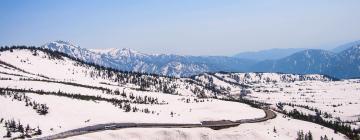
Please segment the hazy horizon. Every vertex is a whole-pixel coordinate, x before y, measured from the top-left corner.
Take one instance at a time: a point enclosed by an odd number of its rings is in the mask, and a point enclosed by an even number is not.
[[[167,53],[185,55],[221,55],[230,56],[241,52],[265,50],[275,48],[331,48],[360,39],[360,9],[356,6],[360,5],[360,1],[338,1],[332,0],[284,2],[279,0],[263,1],[237,1],[233,0],[219,1],[164,1],[160,0],[152,1],[72,1],[68,0],[60,1],[16,1],[6,0],[0,2],[0,29],[0,45],[32,45],[39,46],[51,41],[60,40],[68,41],[85,48],[127,48],[146,53]]]

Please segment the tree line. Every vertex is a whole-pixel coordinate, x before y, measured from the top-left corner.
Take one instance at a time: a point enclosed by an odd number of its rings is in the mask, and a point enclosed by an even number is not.
[[[159,103],[157,98],[150,97],[146,96],[145,98],[140,96],[135,96],[131,93],[129,99],[131,100],[127,99],[105,98],[100,96],[94,96],[78,94],[71,94],[60,91],[56,92],[49,92],[41,90],[20,89],[4,88],[0,88],[0,93],[14,92],[15,93],[33,93],[41,95],[53,95],[62,97],[66,97],[74,99],[76,99],[88,101],[103,101],[108,102],[112,104],[117,107],[118,107],[126,112],[130,112],[131,111],[136,112],[140,111],[145,113],[149,113],[151,112],[153,114],[157,113],[155,111],[151,111],[148,109],[138,109],[137,107],[130,105],[133,104],[156,104],[160,105],[165,103]],[[42,109],[42,107],[40,104],[40,109]]]
[[[25,102],[25,106],[27,107],[31,107],[33,109],[40,115],[46,115],[49,111],[48,112],[49,108],[46,104],[39,103],[27,96],[23,93],[13,92],[15,91],[4,90],[0,90],[0,96],[4,96],[6,98],[11,98],[13,102],[13,100],[14,100],[22,102]]]
[[[329,120],[329,121],[323,119],[320,115],[320,114],[313,115],[307,114],[307,115],[300,112],[295,109],[289,111],[284,110],[280,112],[295,119],[297,119],[301,120],[315,123],[332,129],[334,130],[334,133],[338,133],[339,132],[345,135],[349,138],[353,140],[360,140],[359,131],[360,130],[352,129],[350,125],[345,124],[338,121],[333,121]]]
[[[30,138],[33,136],[40,135],[42,134],[42,130],[39,127],[39,125],[37,128],[31,127],[28,123],[25,127],[20,121],[16,122],[14,119],[8,120],[6,120],[3,118],[0,119],[0,124],[5,124],[2,126],[6,128],[6,134],[2,137],[5,138],[9,138],[13,137],[13,139],[21,139]],[[12,133],[18,133],[16,132],[20,133],[20,135],[14,138]]]

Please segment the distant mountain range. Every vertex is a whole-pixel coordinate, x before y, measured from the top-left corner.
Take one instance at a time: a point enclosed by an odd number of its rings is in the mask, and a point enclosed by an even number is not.
[[[245,52],[239,53],[233,56],[234,57],[244,59],[250,59],[259,61],[270,60],[274,60],[286,57],[294,53],[304,50],[306,50],[306,48],[286,48],[284,49],[277,48],[273,49],[265,50],[253,52]]]
[[[244,59],[248,59],[260,61],[269,60],[275,60],[283,58],[291,55],[297,52],[304,51],[302,50],[306,50],[309,48],[273,48],[275,49],[262,50],[258,51],[242,52],[235,55],[233,57]],[[328,50],[336,53],[338,53],[345,50],[351,48],[349,47],[355,46],[360,44],[360,40],[356,41],[344,44],[330,50]]]
[[[337,47],[331,50],[333,52],[338,53],[350,48],[354,46],[360,45],[360,40],[359,40],[357,41],[356,41],[344,44]]]
[[[221,56],[190,56],[167,54],[147,54],[127,49],[88,49],[80,47],[64,41],[55,41],[41,46],[44,48],[65,53],[73,57],[92,63],[121,70],[147,73],[151,73],[179,77],[185,77],[207,72],[216,72],[220,71],[231,72],[277,72],[303,74],[323,74],[339,78],[345,78],[360,77],[360,41],[358,41],[346,44],[332,50],[298,49],[276,49],[247,53],[241,53],[233,57]]]
[[[340,78],[349,78],[360,77],[360,41],[358,41],[342,45],[330,51],[326,50],[314,49],[309,49],[297,52],[289,56],[280,59],[274,60],[267,60],[259,62],[251,67],[250,70],[254,71],[263,72],[280,72],[287,73],[308,74],[312,73],[329,75],[330,76]]]
[[[166,54],[147,54],[131,50],[132,49],[88,49],[79,47],[68,42],[62,41],[53,41],[55,42],[48,43],[42,46],[44,48],[65,53],[73,57],[78,58],[84,61],[93,63],[104,66],[127,71],[133,71],[147,73],[154,73],[164,75],[174,76],[178,77],[183,76],[189,76],[194,75],[205,72],[222,71],[244,71],[255,63],[255,61],[251,60],[240,59],[232,57],[220,56],[189,56]]]

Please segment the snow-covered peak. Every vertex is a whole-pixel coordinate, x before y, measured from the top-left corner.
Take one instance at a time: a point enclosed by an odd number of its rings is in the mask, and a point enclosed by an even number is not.
[[[117,58],[124,57],[128,58],[131,57],[139,57],[150,56],[147,54],[143,53],[133,50],[129,48],[121,48],[123,49],[115,48],[104,48],[102,49],[89,49],[89,50],[94,52],[97,53],[107,55],[112,57],[113,58]]]
[[[135,56],[145,56],[146,54],[135,51],[128,48],[125,48],[121,49],[117,49],[110,52],[108,53],[112,56],[124,56],[128,57]]]
[[[99,55],[85,48],[81,48],[80,46],[72,44],[72,43],[64,41],[58,40],[59,41],[54,41],[41,46],[41,48],[45,48],[54,51],[56,51],[64,53],[72,57],[81,59],[87,62],[92,62],[94,59],[94,61],[100,57]]]
[[[52,50],[53,51],[57,51],[67,53],[73,53],[78,52],[83,49],[81,48],[80,47],[69,42],[65,41],[57,40],[59,41],[54,41],[46,44],[40,47],[45,48]]]
[[[111,52],[117,51],[120,49],[116,48],[95,48],[91,49],[88,49],[91,51],[97,53],[103,54],[107,54]]]
[[[68,41],[58,40],[53,42],[54,43],[66,45],[67,45],[76,46],[74,45]]]

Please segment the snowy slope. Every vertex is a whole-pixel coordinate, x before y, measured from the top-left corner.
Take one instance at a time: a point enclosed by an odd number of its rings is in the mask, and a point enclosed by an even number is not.
[[[208,120],[219,120],[223,119],[232,120],[256,118],[264,116],[264,112],[259,109],[253,108],[247,105],[234,102],[228,102],[215,99],[203,99],[197,98],[200,94],[204,96],[212,96],[216,94],[199,84],[195,84],[196,81],[186,78],[174,78],[126,72],[117,72],[82,63],[66,56],[61,54],[45,51],[38,49],[29,49],[19,48],[0,52],[1,67],[0,88],[2,88],[0,96],[0,111],[1,109],[0,119],[20,121],[24,125],[28,124],[32,128],[40,127],[44,135],[52,134],[89,125],[102,123],[117,122],[175,123],[197,123]],[[25,97],[31,101],[47,105],[49,109],[49,113],[45,115],[40,115],[25,103]],[[131,105],[130,112],[125,111],[124,107],[121,109],[115,102],[120,102],[122,107],[127,104]],[[5,127],[0,127],[0,131],[1,135],[5,135],[6,131]],[[21,133],[15,132],[12,137],[19,136]],[[150,99],[156,99],[156,103],[150,103]],[[125,97],[119,94],[121,93],[125,94]],[[16,89],[26,91],[15,91]],[[215,114],[212,112],[220,112]]]
[[[225,93],[239,99],[241,95],[244,98],[254,100],[271,104],[275,108],[277,108],[276,104],[281,103],[285,103],[284,110],[289,111],[295,109],[306,114],[310,114],[315,115],[317,110],[322,112],[322,117],[327,120],[339,121],[351,126],[352,128],[356,129],[360,128],[359,117],[360,100],[359,95],[360,88],[359,79],[341,80],[332,79],[329,77],[315,74],[307,75],[279,74],[277,73],[216,73],[212,74],[206,74],[195,77],[205,85],[211,85],[219,89],[223,88]]]
[[[177,123],[197,123],[208,120],[233,120],[259,118],[265,115],[263,111],[242,103],[219,100],[214,98],[238,98],[243,89],[251,91],[245,98],[268,102],[274,107],[276,103],[296,100],[300,103],[311,105],[325,111],[329,112],[334,109],[331,99],[342,105],[335,107],[336,112],[331,114],[335,117],[339,117],[343,120],[354,120],[359,113],[355,109],[359,107],[357,95],[358,85],[358,80],[333,81],[330,77],[315,74],[309,75],[279,74],[275,73],[206,73],[189,78],[177,78],[130,72],[117,71],[79,61],[64,54],[36,48],[13,48],[0,51],[0,108],[1,112],[0,119],[20,121],[24,125],[28,124],[32,128],[40,127],[43,133],[41,136],[58,133],[68,130],[95,124],[115,122]],[[294,138],[298,130],[310,131],[317,137],[324,135],[338,139],[342,139],[344,135],[331,133],[330,129],[321,127],[315,124],[296,120],[285,122],[284,118],[279,117],[275,120],[262,123],[248,124],[234,128],[217,131],[206,129],[196,129],[192,130],[180,129],[185,135],[199,140],[204,133],[216,133],[208,136],[219,138],[246,138],[263,139],[271,137],[283,139]],[[123,132],[112,131],[110,135],[105,132],[86,135],[79,139],[95,138],[99,136],[110,139],[112,135],[127,134],[146,129],[130,129]],[[42,115],[26,103],[25,97],[32,102],[46,104],[49,109],[47,115]],[[178,137],[173,132],[178,132],[179,129],[169,129],[163,133],[171,133],[170,137]],[[149,135],[163,131],[161,128],[148,131]],[[0,136],[7,133],[5,127],[0,127]],[[271,133],[274,126],[278,129],[278,133]],[[22,134],[18,132],[14,132],[12,138]],[[135,133],[141,138],[148,135]],[[102,53],[111,53],[115,50],[110,50]],[[315,103],[306,100],[320,100]],[[126,111],[127,105],[132,106]],[[159,134],[166,138],[166,134]],[[125,138],[132,138],[132,136],[125,136]],[[354,128],[360,125],[355,123]],[[5,126],[3,121],[0,126]],[[37,134],[32,137],[39,137]]]
[[[249,124],[244,124],[237,127],[221,130],[213,130],[205,128],[182,129],[168,128],[136,128],[124,129],[112,131],[107,131],[96,133],[92,133],[84,135],[73,137],[69,139],[76,140],[96,140],[103,139],[132,140],[140,140],[144,139],[151,140],[201,140],[207,139],[212,140],[237,140],[241,139],[252,140],[292,140],[297,138],[297,132],[302,130],[305,133],[311,131],[313,135],[313,140],[319,140],[321,136],[324,137],[325,135],[330,139],[338,140],[345,139],[343,134],[335,134],[332,130],[322,126],[307,122],[297,120],[289,118],[284,118],[279,114],[277,114],[281,116],[269,121],[261,123]],[[275,127],[276,132],[272,131]]]

